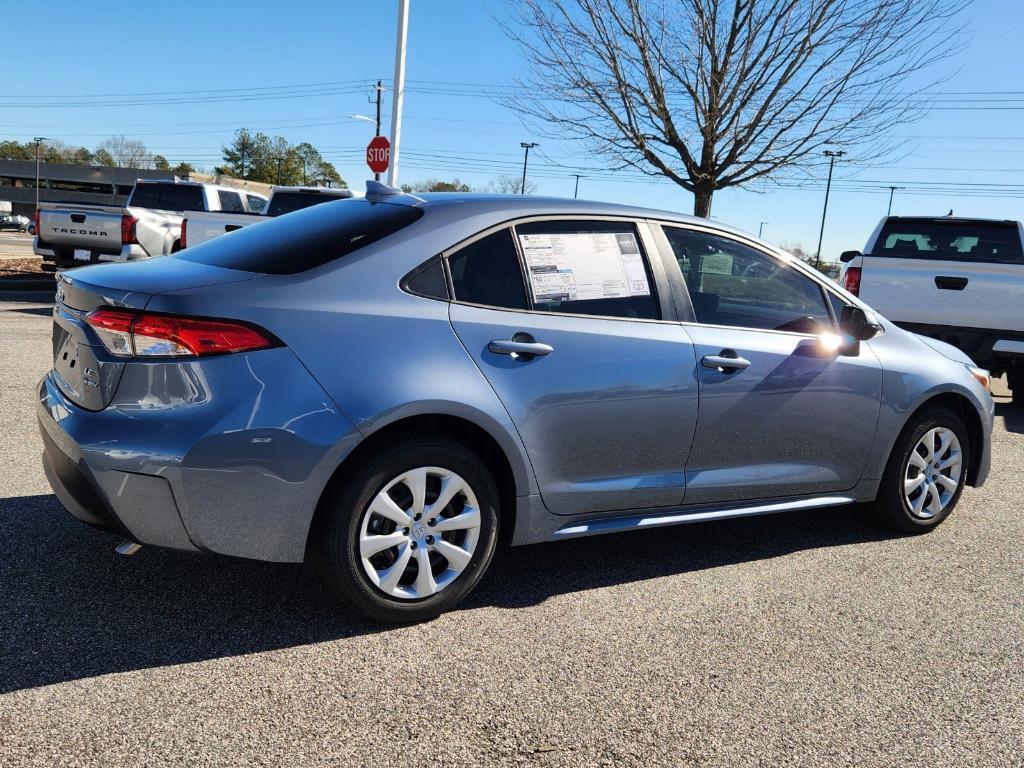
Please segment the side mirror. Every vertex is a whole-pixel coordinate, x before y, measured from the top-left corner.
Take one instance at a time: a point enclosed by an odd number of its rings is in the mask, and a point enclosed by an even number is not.
[[[860,342],[869,340],[877,335],[881,330],[881,326],[860,307],[848,305],[843,308],[840,316],[839,325],[844,340],[840,349],[841,354],[852,356],[858,355],[860,350]]]
[[[840,263],[847,263],[858,257],[863,255],[860,251],[852,250],[841,252],[839,259]]]

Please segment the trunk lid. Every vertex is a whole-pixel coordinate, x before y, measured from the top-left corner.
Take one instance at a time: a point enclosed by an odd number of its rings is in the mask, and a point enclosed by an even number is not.
[[[110,404],[128,360],[109,353],[84,317],[92,310],[102,306],[144,309],[155,294],[222,283],[229,283],[252,279],[253,274],[164,257],[142,261],[99,265],[64,271],[58,275],[52,338],[53,358],[53,378],[60,390],[77,405],[88,410],[100,410]]]

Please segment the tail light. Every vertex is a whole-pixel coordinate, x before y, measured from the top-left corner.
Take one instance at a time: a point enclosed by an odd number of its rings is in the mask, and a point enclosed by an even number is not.
[[[136,227],[138,220],[137,218],[128,214],[123,214],[121,220],[121,239],[122,245],[137,244]]]
[[[33,215],[33,219],[35,232],[36,236],[40,235],[40,209],[36,208]]]
[[[187,230],[188,218],[182,220],[179,241],[179,249],[185,249],[187,246]]]
[[[844,278],[844,287],[847,291],[855,296],[859,296],[861,281],[861,267],[849,267],[846,271]]]
[[[251,325],[235,321],[138,312],[127,310],[102,307],[89,313],[85,319],[96,332],[106,349],[113,354],[124,357],[187,357],[216,355],[257,350],[280,346],[280,342],[268,333]]]

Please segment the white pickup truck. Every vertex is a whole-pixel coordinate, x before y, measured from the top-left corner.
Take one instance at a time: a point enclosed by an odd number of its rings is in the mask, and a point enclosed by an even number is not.
[[[884,218],[869,238],[863,252],[849,251],[842,254],[841,284],[897,325],[916,333],[952,344],[997,376],[1007,374],[1015,405],[1024,405],[1024,225],[1017,221],[948,217],[891,217]]]
[[[279,216],[324,202],[354,197],[350,190],[341,188],[276,186],[271,189],[270,197],[262,216],[256,216],[214,212],[201,212],[189,213],[182,223],[180,248],[192,247],[230,232],[258,222],[266,218]]]
[[[265,197],[246,190],[204,183],[183,181],[138,180],[125,206],[41,202],[35,213],[35,235],[32,251],[43,257],[44,268],[65,268],[103,261],[124,261],[167,255],[181,248],[180,235],[183,218],[188,212],[221,211],[252,216],[262,213],[267,201]]]

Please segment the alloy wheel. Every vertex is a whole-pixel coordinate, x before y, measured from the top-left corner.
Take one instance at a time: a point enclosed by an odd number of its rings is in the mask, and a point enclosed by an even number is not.
[[[953,431],[944,427],[937,427],[926,431],[910,453],[903,474],[904,498],[912,515],[919,519],[928,520],[940,515],[960,488],[963,469],[963,458],[959,440]]]
[[[469,483],[453,471],[439,467],[419,467],[405,472],[388,482],[374,497],[363,514],[357,545],[362,566],[371,583],[390,597],[406,600],[423,599],[439,593],[457,579],[471,561],[480,535],[481,518],[479,504]]]

